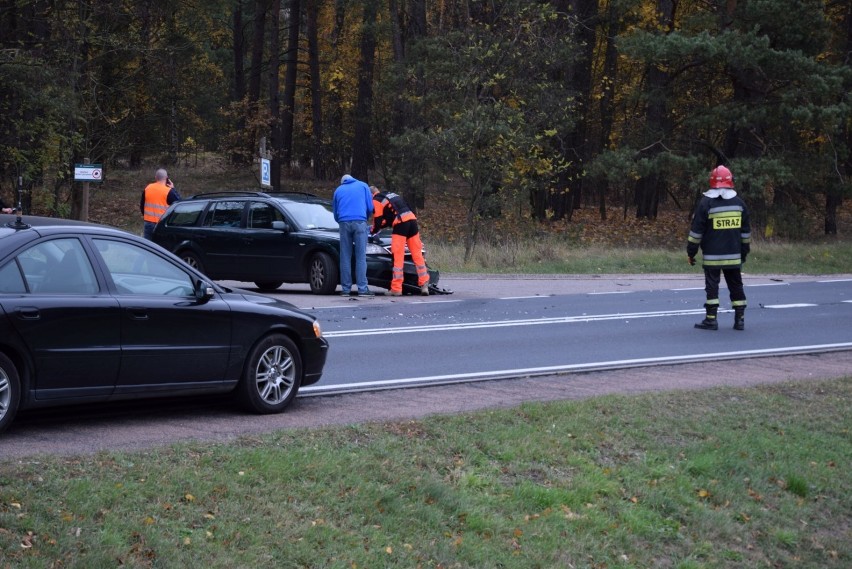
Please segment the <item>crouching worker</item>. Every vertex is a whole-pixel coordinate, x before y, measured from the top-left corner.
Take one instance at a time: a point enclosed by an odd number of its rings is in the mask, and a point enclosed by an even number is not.
[[[392,192],[381,192],[375,186],[371,186],[374,208],[374,222],[370,233],[375,234],[385,227],[392,226],[392,236],[391,249],[393,257],[393,267],[390,296],[401,296],[404,277],[405,246],[407,245],[416,268],[418,279],[418,285],[423,296],[429,296],[429,274],[422,251],[423,248],[416,217],[402,197]]]
[[[742,278],[741,267],[750,251],[750,219],[748,210],[734,189],[733,178],[729,169],[724,166],[719,166],[711,171],[709,181],[710,189],[704,193],[696,208],[688,237],[687,251],[689,264],[694,266],[696,253],[701,247],[706,291],[705,318],[695,328],[709,330],[718,330],[717,314],[719,305],[719,287],[721,274],[724,274],[735,315],[733,329],[744,330],[744,312],[747,304]]]

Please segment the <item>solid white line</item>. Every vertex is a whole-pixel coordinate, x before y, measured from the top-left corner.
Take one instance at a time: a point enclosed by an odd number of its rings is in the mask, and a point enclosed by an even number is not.
[[[852,348],[852,342],[846,343],[800,346],[754,350],[698,354],[692,355],[646,358],[564,365],[498,370],[481,372],[428,376],[375,381],[344,385],[320,386],[307,386],[300,389],[299,393],[307,395],[313,393],[330,393],[345,391],[400,387],[419,384],[434,384],[533,376],[610,369],[619,369],[664,364],[686,363],[700,361],[732,359],[822,351],[836,351]]]
[[[704,314],[704,309],[686,309],[678,311],[669,311],[634,313],[572,316],[532,319],[443,324],[390,328],[377,328],[358,330],[333,331],[323,333],[327,337],[348,337],[402,333],[443,331],[464,330],[473,329],[570,323],[643,318]]]
[[[704,288],[702,287],[692,287],[690,288],[680,288],[670,289],[668,290],[675,291],[687,291],[704,290]]]
[[[531,299],[536,299],[549,298],[555,295],[551,294],[546,295],[535,295],[523,296],[505,297],[501,297],[497,300],[508,300]]]
[[[837,283],[848,282],[852,282],[852,279],[837,279],[833,280],[824,280],[816,281],[819,283]]]
[[[789,286],[790,283],[784,282],[778,282],[776,283],[768,283],[748,284],[743,286],[750,288],[756,287],[779,286]]]
[[[768,305],[764,305],[763,308],[771,308],[780,309],[793,308],[812,307],[817,306],[817,304],[803,303],[796,304],[790,304]]]
[[[630,290],[627,290],[623,291],[618,291],[596,292],[591,292],[586,294],[591,295],[608,295],[613,294],[611,295],[620,294],[628,294],[636,292],[637,291]]]

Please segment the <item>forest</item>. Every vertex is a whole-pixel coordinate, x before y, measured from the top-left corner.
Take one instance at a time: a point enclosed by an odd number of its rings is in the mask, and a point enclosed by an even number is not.
[[[85,160],[115,168],[136,168],[148,163],[175,165],[212,152],[233,166],[254,168],[261,155],[271,161],[271,192],[289,189],[295,181],[314,180],[332,186],[344,172],[398,192],[419,208],[439,189],[452,188],[463,198],[468,239],[472,243],[490,220],[505,219],[538,226],[569,222],[579,208],[652,220],[666,203],[688,210],[707,185],[707,173],[719,163],[732,168],[738,193],[750,204],[754,225],[765,237],[795,238],[804,234],[802,211],[816,212],[822,234],[837,235],[839,211],[852,186],[852,2],[841,0],[0,0],[0,195],[9,197],[20,179],[27,201],[49,202],[55,214],[80,216],[72,167]]]

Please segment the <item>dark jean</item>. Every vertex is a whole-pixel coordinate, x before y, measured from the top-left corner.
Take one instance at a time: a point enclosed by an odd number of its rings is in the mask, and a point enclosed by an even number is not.
[[[367,293],[368,289],[366,271],[367,267],[366,254],[368,232],[367,221],[348,221],[340,222],[340,276],[341,288],[343,292],[350,292],[353,279],[352,272],[352,255],[355,254],[355,279],[359,293]]]
[[[145,239],[152,240],[153,231],[156,226],[156,222],[143,221],[143,236]]]

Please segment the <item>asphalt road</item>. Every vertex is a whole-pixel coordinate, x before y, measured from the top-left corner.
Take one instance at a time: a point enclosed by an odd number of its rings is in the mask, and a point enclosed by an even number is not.
[[[246,415],[222,398],[158,401],[117,405],[103,405],[22,413],[0,440],[0,460],[22,460],[39,455],[85,455],[105,451],[136,451],[177,442],[196,441],[225,442],[282,429],[299,429],[377,421],[404,421],[435,414],[454,413],[512,406],[528,401],[578,399],[612,393],[636,394],[649,391],[679,389],[699,390],[719,385],[743,386],[799,380],[817,380],[852,376],[852,350],[826,354],[759,358],[725,362],[725,374],[718,373],[718,364],[689,364],[500,380],[439,387],[429,387],[317,397],[300,396],[284,414],[267,416]],[[702,286],[703,280],[699,274],[692,278],[681,275],[549,277],[491,276],[445,276],[440,283],[460,297],[473,298],[604,292],[632,289],[652,290]],[[312,296],[305,287],[285,287],[276,295],[312,311],[344,302],[438,302],[443,297],[384,297],[357,300]],[[819,280],[819,276],[745,276],[746,284]],[[849,281],[852,288],[852,275],[834,275],[826,279]]]

